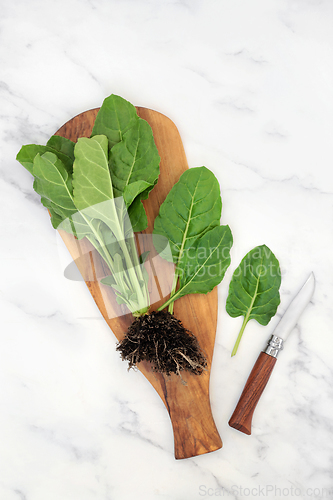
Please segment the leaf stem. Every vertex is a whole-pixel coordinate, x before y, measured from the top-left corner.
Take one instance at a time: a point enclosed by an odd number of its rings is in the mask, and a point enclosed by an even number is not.
[[[136,247],[130,246],[133,254],[132,257],[137,258],[138,266],[133,262],[125,241],[125,236],[123,228],[116,213],[115,219],[118,227],[116,232],[113,231],[118,240],[118,242],[122,251],[128,268],[123,271],[128,273],[127,274],[129,282],[133,290],[137,295],[137,308],[134,310],[133,306],[130,301],[124,299],[127,305],[127,306],[134,315],[139,315],[147,310],[149,306],[149,298],[148,291],[144,294],[140,285],[140,277],[138,277],[136,269],[139,267],[138,271],[142,276],[140,265],[138,260]],[[118,283],[117,275],[114,271],[113,260],[101,235],[95,229],[88,218],[81,212],[81,214],[89,225],[94,235],[100,246],[101,252],[100,252],[110,269],[117,283]],[[130,240],[134,238],[134,233],[132,238]]]
[[[135,241],[135,237],[134,233],[132,233],[132,237],[129,238],[130,243],[130,247],[132,254],[134,261],[133,259],[133,264],[139,276],[138,277],[141,282],[145,283],[145,281],[143,275],[141,266],[145,265],[143,263],[141,264],[139,260],[138,253]],[[149,293],[146,284],[144,286],[145,297],[144,299],[146,304],[144,305],[147,307],[151,306],[150,305]]]
[[[257,277],[256,287],[252,298],[251,303],[246,314],[244,318],[243,323],[235,343],[231,356],[234,356],[236,353],[243,334],[245,328],[247,323],[248,323],[250,315],[252,311],[257,294],[259,285],[260,274],[258,278]]]
[[[126,243],[126,236],[124,227],[125,219],[127,215],[127,210],[121,212],[119,215],[115,205],[114,206],[114,216],[115,228],[109,226],[111,230],[114,234],[123,253],[125,259],[127,270],[125,267],[124,271],[127,275],[130,283],[137,296],[137,309],[133,310],[133,307],[128,307],[134,315],[140,315],[142,311],[147,311],[149,306],[149,297],[148,292],[144,293],[140,285],[140,281],[143,280],[140,264],[138,259],[137,250],[134,241],[134,232],[129,239],[131,252],[129,250]]]
[[[236,341],[234,347],[232,351],[231,356],[234,356],[237,352],[242,336],[245,328],[248,321],[248,313],[244,318],[241,328]]]
[[[178,276],[177,267],[175,270],[172,287],[170,295],[170,299],[173,297],[176,291],[177,284],[179,275]],[[168,312],[171,314],[173,314],[174,302],[175,301],[173,301],[169,303]]]
[[[165,308],[171,304],[176,300],[179,294],[178,292],[171,296],[170,296],[168,300],[157,309],[159,311],[163,310]]]

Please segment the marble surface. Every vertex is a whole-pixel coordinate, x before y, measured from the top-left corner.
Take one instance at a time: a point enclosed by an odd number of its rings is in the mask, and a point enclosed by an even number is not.
[[[0,500],[118,500],[130,498],[150,500],[181,500],[222,497],[236,499],[257,497],[274,498],[331,498],[333,494],[333,312],[333,184],[332,161],[333,104],[333,3],[329,0],[178,1],[40,0],[2,2],[0,21],[0,108],[1,262],[0,303],[1,313],[0,358]],[[161,400],[139,373],[128,372],[115,351],[115,338],[100,318],[84,283],[65,280],[59,254],[61,245],[33,188],[31,176],[14,159],[22,144],[43,143],[65,122],[82,111],[99,106],[110,93],[117,93],[135,104],[155,109],[171,117],[180,131],[190,166],[207,165],[219,179],[224,204],[222,222],[230,224],[234,237],[231,266],[219,289],[219,317],[211,381],[211,401],[214,417],[224,444],[222,450],[180,462],[174,459],[171,423]],[[242,320],[229,318],[224,306],[232,273],[248,250],[265,242],[280,260],[282,270],[281,303],[276,317],[264,328],[254,321],[249,323],[236,357],[229,357]],[[289,339],[254,416],[252,437],[230,428],[227,423],[256,358],[290,300],[312,270],[316,278],[316,293]]]

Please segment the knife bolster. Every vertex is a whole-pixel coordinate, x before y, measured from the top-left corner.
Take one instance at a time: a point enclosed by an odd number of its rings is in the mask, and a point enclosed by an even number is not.
[[[268,342],[267,346],[264,352],[269,355],[275,358],[277,358],[277,357],[279,353],[283,348],[283,339],[273,334],[270,338]]]

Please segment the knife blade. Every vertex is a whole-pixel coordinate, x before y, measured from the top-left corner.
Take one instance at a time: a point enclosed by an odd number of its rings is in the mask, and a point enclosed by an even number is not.
[[[291,302],[271,335],[265,350],[261,352],[249,376],[237,405],[229,421],[230,426],[248,435],[251,435],[251,427],[254,410],[266,386],[277,360],[277,356],[282,349],[287,338],[297,324],[300,317],[305,308],[310,301],[313,295],[315,287],[315,278],[312,271],[308,278]]]

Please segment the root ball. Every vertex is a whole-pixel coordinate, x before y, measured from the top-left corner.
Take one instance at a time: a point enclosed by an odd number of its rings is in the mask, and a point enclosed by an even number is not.
[[[181,321],[168,312],[160,311],[155,311],[151,313],[141,316],[135,319],[128,329],[123,340],[117,344],[117,350],[121,355],[122,359],[128,361],[129,369],[135,366],[140,362],[145,360],[151,363],[154,371],[163,373],[167,375],[174,373],[178,375],[184,370],[200,375],[207,368],[207,361],[200,347],[196,337],[182,325]]]

